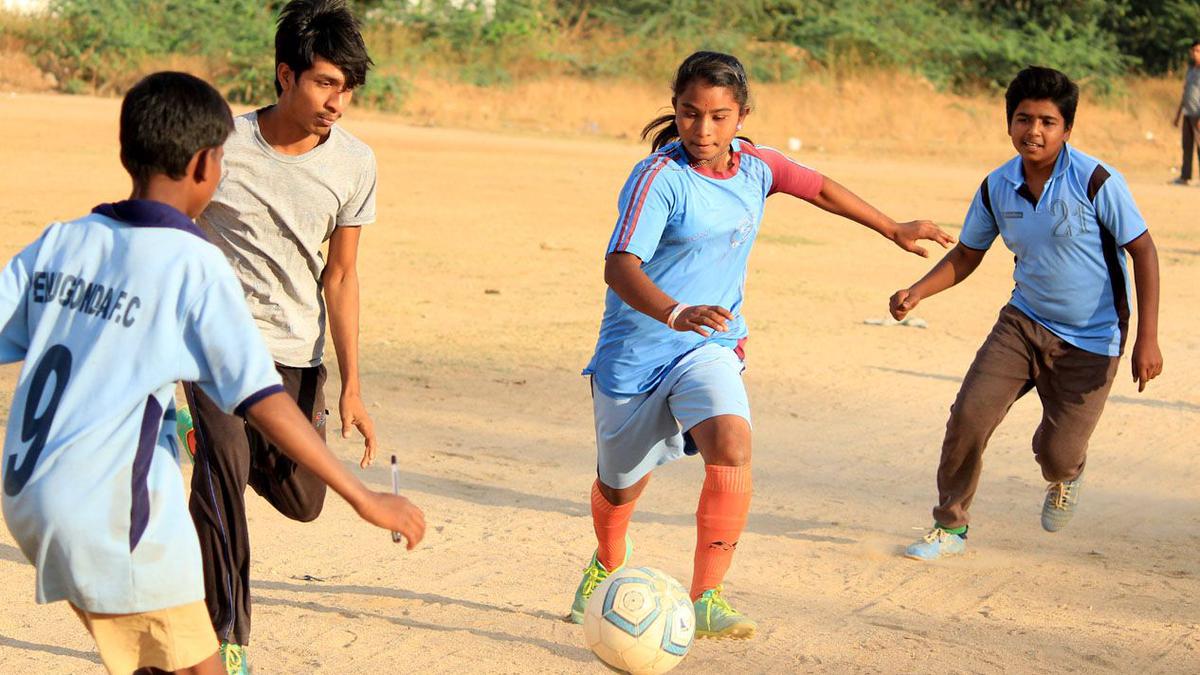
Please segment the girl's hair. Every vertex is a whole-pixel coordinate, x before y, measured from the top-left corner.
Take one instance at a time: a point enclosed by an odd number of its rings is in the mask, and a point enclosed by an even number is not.
[[[688,56],[678,68],[672,86],[674,96],[679,97],[698,78],[711,87],[725,87],[730,90],[740,109],[745,109],[748,104],[749,96],[748,81],[744,67],[736,57],[728,54],[706,51],[699,51]],[[647,124],[641,132],[642,141],[653,134],[652,149],[656,151],[665,145],[679,138],[674,112],[657,117]]]

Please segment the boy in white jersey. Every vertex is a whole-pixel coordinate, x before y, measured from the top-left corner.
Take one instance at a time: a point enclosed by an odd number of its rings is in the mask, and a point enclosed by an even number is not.
[[[423,537],[423,514],[404,498],[368,491],[327,449],[282,388],[278,374],[247,311],[241,289],[219,250],[207,242],[191,220],[209,201],[221,174],[222,146],[232,127],[231,114],[218,92],[202,81],[183,73],[157,73],[132,88],[121,106],[121,161],[134,179],[131,199],[99,206],[82,219],[54,224],[9,262],[0,276],[0,362],[24,361],[14,394],[3,457],[3,518],[25,555],[37,568],[37,602],[68,601],[95,639],[106,668],[113,673],[169,671],[208,674],[223,672],[205,605],[199,544],[185,507],[175,439],[174,386],[178,380],[194,381],[222,409],[242,416],[349,501],[366,521],[407,535],[410,548]]]
[[[327,311],[342,384],[338,407],[344,438],[352,425],[365,437],[364,467],[375,453],[375,434],[360,393],[357,343],[359,304],[356,259],[361,228],[375,220],[376,161],[369,147],[336,124],[358,86],[364,83],[371,62],[355,19],[341,0],[293,0],[281,10],[276,37],[276,104],[239,117],[225,148],[225,174],[210,205],[196,222],[231,263],[285,387],[315,429],[324,437],[326,420],[324,348]],[[251,633],[250,548],[245,512],[245,493],[248,485],[286,517],[303,522],[314,520],[322,510],[326,487],[313,474],[289,460],[257,430],[223,411],[203,392],[193,387],[186,390],[198,437],[190,508],[200,537],[209,610],[232,674],[246,672],[245,648]],[[328,241],[327,257],[320,249]]]

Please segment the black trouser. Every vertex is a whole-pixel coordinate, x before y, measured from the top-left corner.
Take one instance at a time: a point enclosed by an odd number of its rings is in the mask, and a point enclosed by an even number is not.
[[[1180,179],[1189,181],[1192,177],[1193,157],[1198,152],[1197,143],[1197,125],[1200,120],[1200,116],[1184,116],[1181,124],[1182,150],[1183,154],[1180,172]]]
[[[311,472],[295,464],[276,447],[268,443],[259,431],[240,417],[223,413],[198,387],[189,384],[184,387],[198,437],[189,508],[198,533],[204,567],[206,602],[219,640],[247,646],[249,642],[251,606],[249,583],[250,550],[245,511],[245,487],[249,485],[285,516],[303,522],[314,520],[321,512],[327,486]],[[324,439],[326,414],[323,388],[326,376],[325,366],[298,368],[276,365],[285,389]]]

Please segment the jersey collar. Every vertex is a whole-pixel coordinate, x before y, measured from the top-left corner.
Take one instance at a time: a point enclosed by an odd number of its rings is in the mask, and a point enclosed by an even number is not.
[[[1005,165],[1001,175],[1015,187],[1019,187],[1026,183],[1023,171],[1021,157],[1018,155]],[[1068,143],[1064,143],[1056,162],[1050,178],[1051,181],[1055,180],[1067,171],[1071,164],[1071,148]]]
[[[91,212],[128,224],[134,227],[155,227],[177,229],[190,233],[207,241],[207,238],[191,219],[174,207],[158,201],[142,199],[134,199],[110,203],[99,204]]]
[[[740,169],[741,158],[742,150],[741,145],[742,141],[736,137],[731,141],[730,152],[730,166],[728,170],[720,172],[714,170],[708,167],[689,167],[698,174],[711,178],[721,180],[725,180],[736,176]],[[686,152],[683,151],[681,142],[679,148],[686,164]]]

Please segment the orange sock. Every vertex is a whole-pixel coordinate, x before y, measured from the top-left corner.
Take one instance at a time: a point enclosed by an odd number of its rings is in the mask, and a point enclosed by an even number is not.
[[[625,562],[625,540],[628,527],[637,500],[619,506],[609,503],[599,489],[598,479],[592,486],[591,500],[593,523],[598,542],[597,560],[610,572]]]
[[[748,515],[752,486],[750,466],[727,466],[705,465],[706,478],[702,489],[696,514],[697,528],[697,544],[695,553],[691,597],[696,600],[704,591],[714,588],[721,583],[730,565]]]

